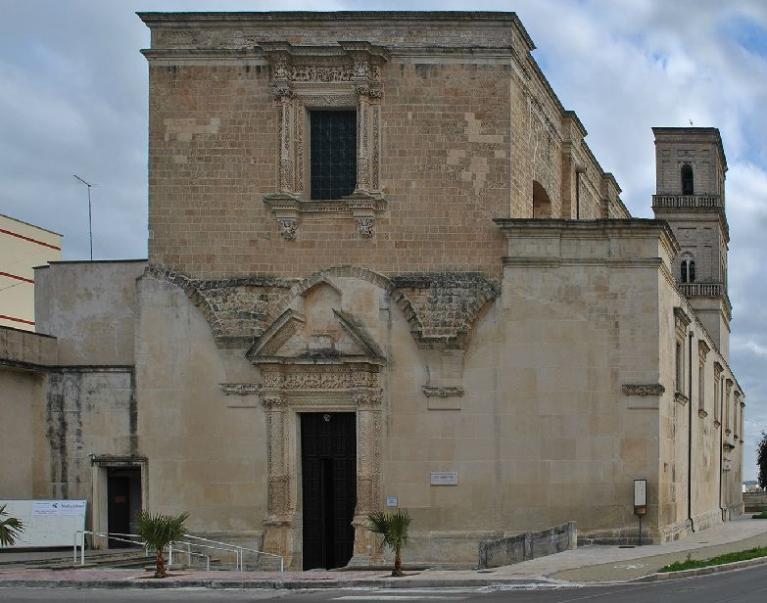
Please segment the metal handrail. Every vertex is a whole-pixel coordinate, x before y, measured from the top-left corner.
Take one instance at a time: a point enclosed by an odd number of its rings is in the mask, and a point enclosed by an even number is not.
[[[239,551],[239,570],[244,572],[244,563],[243,554],[245,551],[276,558],[280,560],[280,572],[284,572],[284,557],[279,555],[245,547],[238,545],[234,545],[211,539],[188,534],[186,533],[185,538],[203,541],[235,548]]]
[[[73,554],[73,562],[77,565],[77,553],[78,539],[81,548],[80,553],[80,566],[85,565],[85,536],[89,535],[127,543],[136,545],[145,549],[145,556],[149,558],[149,546],[142,541],[138,535],[134,534],[96,532],[87,530],[75,531],[74,537]],[[177,549],[180,552],[185,552],[191,562],[191,556],[197,556],[206,559],[206,565],[208,572],[210,569],[210,556],[200,553],[191,552],[191,550],[184,551]],[[172,565],[173,542],[168,544],[168,555],[169,561],[168,566]]]
[[[175,546],[176,551],[187,555],[188,562],[191,563],[191,556],[197,556],[206,558],[208,571],[210,567],[210,556],[190,551],[192,546],[214,550],[234,552],[236,557],[235,571],[244,572],[244,552],[249,552],[279,559],[280,563],[280,573],[284,572],[284,558],[279,555],[198,536],[187,534],[183,540],[174,541],[168,544],[168,566],[172,565],[174,545],[186,544],[186,550]],[[88,535],[131,544],[145,548],[145,556],[149,557],[149,548],[140,538],[138,534],[96,532],[87,530],[79,530],[74,533],[73,562],[77,564],[77,553],[78,541],[80,548],[80,565],[85,565],[85,536]],[[197,542],[190,542],[189,539],[204,542],[211,544],[201,544]]]

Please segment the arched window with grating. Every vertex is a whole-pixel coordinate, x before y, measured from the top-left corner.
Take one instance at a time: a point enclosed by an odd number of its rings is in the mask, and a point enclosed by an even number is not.
[[[684,164],[681,169],[681,173],[682,195],[690,195],[694,194],[693,172],[692,167],[688,164]]]
[[[693,258],[687,257],[681,261],[681,283],[694,283],[696,276],[695,262]]]

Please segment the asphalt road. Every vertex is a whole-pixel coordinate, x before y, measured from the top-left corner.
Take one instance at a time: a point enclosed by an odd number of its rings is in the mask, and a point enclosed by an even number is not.
[[[507,590],[500,587],[408,590],[403,589],[331,590],[281,591],[267,590],[206,590],[202,589],[134,590],[4,588],[0,588],[0,601],[7,603],[50,601],[69,603],[85,603],[94,602],[127,603],[146,601],[169,603],[236,602],[277,600],[289,602],[362,601],[462,601],[532,603],[598,603],[607,602],[634,603],[764,603],[767,599],[767,565],[753,568],[694,578],[651,583],[614,586],[528,590]]]

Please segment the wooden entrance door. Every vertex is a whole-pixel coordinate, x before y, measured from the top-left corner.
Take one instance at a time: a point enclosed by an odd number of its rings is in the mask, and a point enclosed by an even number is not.
[[[301,419],[302,485],[303,491],[303,569],[343,567],[348,564],[353,552],[354,530],[352,523],[356,502],[356,413],[303,413]]]

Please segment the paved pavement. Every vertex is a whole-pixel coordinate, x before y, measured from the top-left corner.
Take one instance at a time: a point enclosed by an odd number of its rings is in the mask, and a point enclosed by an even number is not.
[[[171,579],[156,582],[141,569],[83,569],[61,570],[28,569],[10,566],[0,569],[0,587],[27,584],[85,586],[140,587],[144,586],[181,587],[203,586],[230,587],[306,588],[371,587],[420,588],[440,586],[473,587],[502,584],[509,588],[521,585],[554,586],[569,583],[619,582],[653,574],[662,566],[677,560],[682,561],[689,555],[693,558],[706,558],[725,552],[742,550],[756,546],[767,546],[767,522],[745,518],[705,530],[674,543],[630,548],[593,545],[488,571],[464,570],[432,570],[414,572],[402,579],[390,579],[387,572],[376,571],[312,572],[215,572],[177,571]]]
[[[90,603],[94,602],[127,603],[150,601],[161,603],[213,603],[276,600],[301,603],[336,601],[459,601],[531,603],[619,602],[624,603],[763,603],[767,597],[767,565],[754,568],[690,579],[650,583],[639,583],[579,588],[529,588],[494,586],[471,588],[393,589],[383,588],[287,591],[289,590],[207,590],[203,589],[133,590],[71,589],[5,588],[0,591],[0,597],[4,603],[25,603],[45,601],[54,601],[62,603]]]

